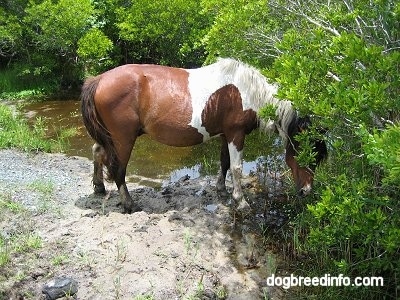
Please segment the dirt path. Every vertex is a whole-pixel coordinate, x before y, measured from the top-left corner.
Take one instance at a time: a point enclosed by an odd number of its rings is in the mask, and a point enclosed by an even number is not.
[[[265,287],[265,278],[275,270],[277,264],[275,256],[265,251],[255,222],[256,218],[236,220],[225,203],[227,199],[219,199],[215,192],[214,177],[191,180],[183,180],[167,185],[159,191],[129,183],[128,188],[132,195],[136,196],[143,211],[129,215],[121,214],[116,189],[112,184],[107,185],[109,193],[105,198],[92,195],[91,179],[92,163],[87,159],[54,154],[28,154],[12,150],[2,150],[0,154],[0,195],[4,205],[0,212],[0,233],[4,240],[13,241],[13,237],[33,237],[40,242],[37,247],[28,247],[26,251],[11,251],[11,260],[4,266],[0,267],[0,299],[42,299],[42,286],[53,278],[63,276],[71,277],[78,282],[77,299],[269,299],[266,295],[281,298],[280,291]],[[254,180],[248,177],[244,183],[251,203],[255,203],[263,197]]]

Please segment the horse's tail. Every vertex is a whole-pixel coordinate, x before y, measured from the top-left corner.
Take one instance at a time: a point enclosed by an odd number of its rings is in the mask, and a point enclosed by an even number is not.
[[[106,155],[104,163],[107,168],[107,179],[111,181],[115,180],[119,164],[116,150],[110,133],[105,126],[98,114],[95,106],[94,97],[100,78],[98,75],[97,77],[93,77],[86,80],[82,88],[80,99],[81,99],[81,111],[84,124],[90,136],[100,145],[104,148]]]

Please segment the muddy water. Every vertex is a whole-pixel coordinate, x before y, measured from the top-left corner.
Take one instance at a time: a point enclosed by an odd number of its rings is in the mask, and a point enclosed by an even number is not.
[[[154,187],[159,185],[166,180],[175,181],[183,176],[187,174],[193,179],[205,174],[216,174],[218,169],[219,149],[220,148],[218,138],[207,143],[192,147],[171,147],[163,145],[153,140],[148,135],[142,135],[136,142],[127,171],[127,175],[128,181],[137,182]],[[33,121],[38,117],[46,119],[49,129],[49,137],[54,137],[62,128],[73,127],[77,129],[77,134],[68,140],[70,144],[66,154],[73,156],[81,156],[91,158],[91,147],[93,142],[87,134],[83,124],[80,112],[80,102],[76,100],[68,101],[52,101],[38,102],[25,105],[23,110],[27,118]],[[262,162],[256,149],[256,154],[252,153],[243,166],[245,174],[256,170]]]

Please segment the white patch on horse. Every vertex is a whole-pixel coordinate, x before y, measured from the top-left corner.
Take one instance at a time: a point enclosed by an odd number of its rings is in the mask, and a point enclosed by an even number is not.
[[[210,97],[214,92],[227,84],[226,78],[222,77],[220,70],[213,64],[208,66],[196,69],[187,70],[189,74],[188,82],[189,86],[189,91],[191,96],[192,106],[192,116],[189,125],[197,129],[199,133],[203,135],[203,141],[210,139],[210,135],[202,124],[202,113],[204,109],[206,104]]]
[[[235,146],[233,142],[229,142],[228,145],[229,152],[230,158],[230,166],[234,190],[233,191],[232,196],[236,201],[240,198],[242,198],[243,194],[241,186],[242,166],[242,155],[243,155],[242,151],[238,151],[236,145]]]
[[[215,63],[201,68],[188,70],[189,76],[189,90],[192,102],[192,117],[189,125],[197,129],[203,136],[203,141],[209,140],[210,135],[202,124],[202,120],[201,115],[210,96],[216,91],[226,85],[231,84],[235,85],[239,90],[242,100],[243,110],[251,109],[257,113],[265,104],[270,104],[276,106],[276,112],[277,120],[260,120],[260,126],[261,130],[271,133],[277,130],[285,141],[287,137],[287,129],[291,121],[294,117],[296,113],[292,106],[290,101],[279,100],[275,96],[277,92],[277,85],[269,83],[265,77],[256,69],[241,62],[230,59],[220,59]]]

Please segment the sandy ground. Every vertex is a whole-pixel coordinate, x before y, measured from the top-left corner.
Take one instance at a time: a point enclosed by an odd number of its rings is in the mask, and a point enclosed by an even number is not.
[[[78,282],[77,299],[283,299],[282,290],[266,287],[265,278],[277,270],[278,259],[274,254],[267,252],[261,232],[264,227],[257,220],[266,196],[254,178],[246,177],[243,184],[251,206],[258,209],[250,216],[240,217],[233,213],[227,204],[230,199],[221,199],[216,194],[214,177],[185,180],[167,184],[158,190],[129,183],[128,188],[132,196],[136,197],[143,211],[129,215],[121,213],[116,189],[113,184],[107,184],[107,197],[93,195],[91,182],[92,164],[88,159],[54,154],[28,154],[13,150],[1,150],[0,155],[0,196],[9,202],[21,204],[25,209],[15,211],[3,209],[0,218],[0,233],[7,240],[19,234],[35,236],[42,242],[39,247],[19,252],[13,251],[11,261],[0,269],[0,299],[43,299],[42,290],[44,284],[55,277],[69,276]]]

